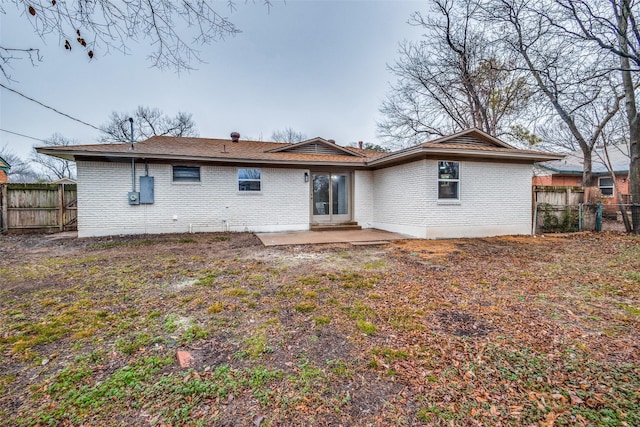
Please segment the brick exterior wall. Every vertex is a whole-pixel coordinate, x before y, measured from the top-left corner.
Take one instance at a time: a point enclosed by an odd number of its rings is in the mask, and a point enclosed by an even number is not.
[[[373,228],[374,203],[373,171],[355,171],[353,175],[354,182],[353,213],[354,211],[353,218],[362,228]]]
[[[8,181],[8,177],[4,170],[0,170],[0,184],[7,183]]]
[[[547,175],[545,176],[534,176],[532,181],[533,185],[546,186],[582,186],[582,175],[561,176],[557,175]]]
[[[397,232],[421,238],[426,237],[426,221],[425,210],[427,206],[427,196],[428,186],[426,161],[423,160],[374,171],[374,228]]]
[[[423,160],[412,163],[375,171],[374,176],[375,195],[374,200],[374,227],[402,233],[421,238],[483,237],[487,236],[517,234],[529,234],[531,230],[531,190],[532,168],[531,164],[518,164],[464,161],[460,161],[460,202],[447,202],[437,201],[437,160]]]
[[[562,175],[554,174],[556,175],[534,176],[532,181],[532,185],[537,186],[582,186],[582,175]],[[616,183],[621,195],[629,195],[629,181],[627,175],[620,174],[616,176]],[[611,196],[603,196],[603,203],[616,203],[616,191],[614,187],[614,194]],[[596,175],[593,179],[593,186],[598,187],[599,183],[599,178],[603,175]],[[609,175],[603,176],[608,177]]]
[[[78,225],[79,237],[121,234],[221,231],[245,231],[266,232],[308,230],[310,221],[310,184],[304,182],[304,169],[262,168],[262,191],[258,193],[238,192],[237,167],[221,166],[201,166],[201,181],[197,183],[173,183],[172,166],[167,164],[149,164],[149,175],[155,178],[155,200],[153,204],[128,205],[127,194],[131,189],[131,164],[79,161],[77,165],[78,175]],[[460,202],[446,203],[437,201],[437,160],[421,160],[415,162],[373,171],[354,171],[353,176],[353,219],[365,228],[371,227],[397,232],[420,238],[478,237],[513,234],[529,234],[531,226],[531,190],[532,166],[528,164],[462,161],[460,165]],[[139,177],[144,175],[144,166],[137,164],[136,185],[139,191]]]
[[[264,231],[304,230],[309,228],[309,184],[304,182],[304,169],[261,168],[262,176],[262,191],[258,193],[238,192],[237,167],[201,166],[201,181],[197,183],[174,183],[172,177],[172,166],[164,164],[149,164],[149,175],[154,177],[155,199],[153,204],[128,205],[127,194],[131,189],[131,164],[125,163],[87,162],[81,160],[77,163],[78,177],[78,227],[79,237],[121,234],[220,231]],[[144,167],[138,164],[136,168],[136,184],[139,190],[139,176],[144,175]]]

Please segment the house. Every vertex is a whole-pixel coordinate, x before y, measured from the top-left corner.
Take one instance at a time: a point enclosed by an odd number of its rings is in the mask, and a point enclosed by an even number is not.
[[[241,140],[235,131],[231,140],[182,137],[156,137],[134,144],[109,144],[39,147],[37,152],[73,161],[77,163],[78,231],[80,237],[121,234],[235,231],[266,232],[308,230],[320,225],[357,224],[364,228],[376,228],[422,238],[473,237],[529,233],[531,228],[531,183],[533,162],[560,159],[556,154],[515,148],[479,130],[472,129],[408,148],[388,153],[341,146],[320,137],[293,144]]]
[[[628,180],[630,162],[629,145],[618,145],[608,146],[605,154],[604,147],[597,147],[592,154],[592,166],[593,184],[599,188],[604,204],[617,204],[616,191],[613,178],[606,165],[607,154],[616,178],[616,183],[623,202],[628,203],[629,195],[629,178]],[[534,168],[533,185],[546,186],[582,186],[583,166],[583,156],[581,150],[568,153],[563,159],[537,163]]]
[[[8,173],[11,167],[7,161],[5,161],[1,156],[0,159],[0,184],[7,183],[8,181]]]

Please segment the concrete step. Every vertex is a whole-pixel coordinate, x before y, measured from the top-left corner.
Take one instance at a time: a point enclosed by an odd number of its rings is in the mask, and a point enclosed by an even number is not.
[[[357,222],[353,221],[352,222],[338,223],[334,224],[312,223],[310,227],[311,231],[329,231],[352,230],[361,230],[362,228]]]

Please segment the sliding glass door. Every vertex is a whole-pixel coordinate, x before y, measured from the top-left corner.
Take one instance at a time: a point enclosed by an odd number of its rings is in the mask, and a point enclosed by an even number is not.
[[[338,173],[312,172],[312,191],[313,195],[312,206],[312,222],[317,223],[337,223],[351,221],[350,197],[350,174],[346,173]]]

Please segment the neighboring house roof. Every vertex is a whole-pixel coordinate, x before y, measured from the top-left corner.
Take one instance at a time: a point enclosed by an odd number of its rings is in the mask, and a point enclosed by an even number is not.
[[[71,178],[65,177],[66,178],[62,178],[49,182],[49,184],[76,184],[77,182]]]
[[[459,133],[402,150],[390,153],[339,146],[332,142],[319,137],[293,144],[255,141],[244,141],[234,142],[230,140],[184,137],[155,136],[145,141],[132,144],[103,144],[48,147],[37,147],[37,152],[71,160],[81,160],[104,159],[113,161],[134,158],[173,161],[188,161],[211,162],[226,164],[258,164],[314,166],[341,166],[357,168],[376,168],[409,161],[430,156],[462,156],[472,158],[495,159],[506,159],[529,162],[560,159],[558,154],[529,150],[517,149],[477,129],[471,129]]]
[[[0,170],[5,171],[3,172],[8,172],[11,167],[7,161],[5,161],[1,156],[0,159]]]
[[[567,154],[564,159],[538,163],[537,166],[548,170],[556,174],[565,175],[572,175],[577,174],[582,175],[583,171],[583,156],[581,151],[575,151]],[[629,145],[616,145],[607,147],[607,153],[613,169],[614,173],[628,173],[630,164],[629,149]],[[606,166],[606,157],[603,149],[595,149],[592,154],[592,174],[609,174],[609,170]]]

